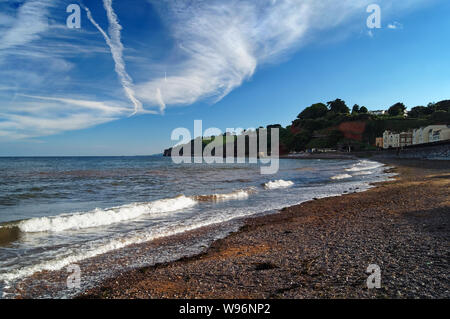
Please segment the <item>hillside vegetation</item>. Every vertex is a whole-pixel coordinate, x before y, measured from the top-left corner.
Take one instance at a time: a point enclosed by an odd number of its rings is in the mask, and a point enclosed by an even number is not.
[[[349,144],[355,149],[369,149],[374,147],[376,137],[380,137],[386,129],[399,132],[434,124],[450,124],[450,100],[441,101],[437,103],[430,103],[426,106],[417,106],[407,112],[404,103],[397,103],[391,106],[384,115],[371,114],[365,106],[354,105],[351,110],[342,99],[337,99],[326,104],[320,103],[314,104],[304,109],[289,127],[283,128],[280,141],[288,151],[301,151],[313,148],[346,148]]]
[[[390,106],[384,115],[378,115],[370,113],[367,108],[356,104],[350,109],[343,100],[338,99],[325,103],[317,103],[305,108],[287,128],[277,124],[267,126],[269,138],[268,144],[270,147],[270,129],[279,128],[280,144],[280,153],[298,152],[310,149],[317,149],[370,150],[375,148],[375,139],[382,136],[385,130],[400,132],[435,124],[450,124],[450,100],[446,100],[435,103],[430,103],[426,106],[416,106],[406,113],[406,106],[400,102]],[[223,135],[221,142],[225,150],[226,143],[233,144],[236,153],[236,136],[232,137]],[[203,148],[214,139],[209,137],[202,140]],[[165,151],[166,156],[171,155],[171,148]],[[246,147],[246,154],[248,154],[248,144]]]

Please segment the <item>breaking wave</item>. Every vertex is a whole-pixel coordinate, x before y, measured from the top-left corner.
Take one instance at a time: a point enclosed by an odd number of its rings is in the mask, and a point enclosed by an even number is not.
[[[290,187],[294,185],[295,184],[291,181],[280,180],[276,180],[274,181],[270,181],[266,183],[263,184],[264,188],[269,189],[274,189]]]
[[[256,193],[256,188],[252,187],[245,189],[240,189],[229,193],[221,194],[203,195],[188,197],[183,195],[173,198],[163,199],[145,203],[135,203],[107,209],[96,209],[88,212],[84,212],[69,214],[63,214],[55,216],[34,218],[20,221],[9,227],[0,227],[0,244],[2,241],[9,242],[18,236],[16,230],[26,233],[49,232],[59,232],[67,230],[76,230],[109,225],[124,222],[138,218],[145,215],[149,215],[156,216],[160,214],[168,213],[192,207],[199,202],[214,201],[242,200],[248,198],[250,194]],[[278,186],[282,188],[287,186]]]
[[[248,195],[255,193],[256,189],[252,187],[249,187],[251,188],[237,190],[230,193],[206,195],[194,196],[194,199],[198,201],[213,201],[220,202],[218,201],[237,200],[241,200],[246,199],[250,196]]]
[[[182,195],[174,198],[164,199],[146,203],[136,203],[108,209],[96,209],[92,211],[83,213],[67,214],[51,217],[40,217],[21,221],[17,225],[20,231],[29,233],[36,232],[58,232],[66,230],[74,230],[109,225],[135,219],[143,215],[172,212],[193,206],[197,203],[194,199]]]
[[[355,172],[371,170],[384,166],[384,164],[376,162],[365,160],[363,160],[354,165],[350,168],[347,168],[346,171],[351,172]]]
[[[374,172],[370,170],[363,170],[365,171],[360,171],[352,173],[353,176],[355,176],[370,175],[374,173]]]
[[[345,179],[352,178],[352,175],[346,174],[338,174],[340,175],[336,175],[330,178],[333,180],[340,180]]]
[[[233,216],[217,216],[213,219],[197,222],[176,227],[168,227],[160,229],[156,232],[133,235],[126,238],[121,238],[113,239],[96,247],[91,247],[86,250],[79,251],[72,254],[21,268],[8,273],[0,273],[0,281],[10,282],[16,279],[26,277],[41,271],[52,271],[59,270],[71,264],[76,263],[82,260],[90,258],[135,244],[139,244],[151,241],[157,239],[171,236],[208,226],[226,222],[238,218],[245,217],[251,214],[247,211],[236,214]]]

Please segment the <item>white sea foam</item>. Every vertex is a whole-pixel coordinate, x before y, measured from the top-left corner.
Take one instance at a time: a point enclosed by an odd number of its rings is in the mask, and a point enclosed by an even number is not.
[[[347,168],[346,171],[351,172],[355,172],[371,170],[384,166],[384,164],[372,161],[364,160],[361,161],[354,165],[351,168]]]
[[[193,198],[199,201],[219,201],[238,200],[248,199],[249,195],[255,193],[256,191],[255,187],[251,187],[246,189],[241,189],[228,193],[217,194],[207,195],[196,196]]]
[[[46,270],[51,271],[62,269],[62,268],[85,259],[90,258],[115,250],[128,246],[132,244],[137,244],[156,239],[163,236],[142,235],[134,238],[125,238],[115,239],[105,244],[90,250],[64,257],[44,262],[31,266],[26,267],[4,274],[0,274],[0,281],[4,281],[8,282],[20,278],[29,276],[37,272]],[[184,229],[179,229],[165,234],[165,236],[174,235],[191,229],[189,226]]]
[[[370,175],[374,173],[374,171],[368,170],[367,171],[365,170],[361,171],[356,171],[351,174],[354,176],[369,175]]]
[[[280,180],[276,180],[274,181],[270,181],[264,184],[264,187],[267,189],[272,189],[285,188],[293,186],[295,184],[291,181]]]
[[[81,252],[74,253],[68,256],[61,256],[61,257],[11,271],[11,272],[0,274],[0,282],[3,281],[7,283],[11,282],[17,279],[27,277],[41,271],[54,271],[59,270],[67,266],[78,262],[87,259],[135,244],[140,244],[160,238],[171,236],[197,229],[203,227],[209,226],[229,221],[234,219],[251,215],[251,212],[246,211],[232,216],[218,216],[212,219],[201,222],[195,222],[191,224],[175,227],[170,227],[162,229],[156,232],[139,234],[123,238],[117,238],[103,244],[85,249],[81,249]]]
[[[352,178],[352,175],[346,174],[338,174],[340,175],[336,175],[330,178],[333,180],[340,180],[345,179]]]
[[[182,195],[174,198],[164,199],[146,203],[136,203],[108,209],[96,209],[89,212],[70,214],[65,214],[57,216],[34,218],[22,221],[17,225],[22,232],[58,232],[66,230],[72,230],[96,227],[109,225],[135,219],[143,215],[172,212],[193,206],[197,203],[194,199]]]

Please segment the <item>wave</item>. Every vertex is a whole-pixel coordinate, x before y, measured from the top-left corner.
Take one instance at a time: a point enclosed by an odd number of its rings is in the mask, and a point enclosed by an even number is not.
[[[16,230],[26,233],[49,232],[60,232],[68,230],[77,230],[102,226],[106,226],[127,221],[133,220],[142,216],[147,215],[157,216],[157,215],[176,211],[192,207],[199,202],[212,201],[217,201],[240,200],[247,199],[249,195],[256,192],[256,188],[252,187],[245,189],[240,189],[229,193],[221,194],[203,195],[187,197],[183,195],[173,198],[163,199],[145,203],[135,203],[107,209],[96,209],[92,211],[69,214],[64,214],[48,217],[41,217],[24,220],[14,223],[13,228],[4,226],[0,228],[0,243],[4,243],[12,241],[17,238],[17,234]]]
[[[202,195],[198,196],[194,196],[194,199],[198,201],[214,201],[219,202],[217,201],[238,200],[248,199],[249,195],[255,193],[256,189],[252,187],[249,187],[251,188],[237,190],[230,193],[220,194]]]
[[[101,242],[93,241],[85,244],[81,247],[76,248],[65,251],[63,256],[59,255],[49,260],[38,261],[10,271],[6,273],[0,273],[0,281],[8,282],[20,278],[29,276],[36,272],[48,270],[50,271],[62,269],[68,265],[134,244],[138,244],[200,228],[205,226],[222,223],[236,218],[248,216],[254,213],[246,209],[235,213],[231,216],[220,214],[216,214],[205,220],[200,216],[196,219],[189,219],[177,225],[167,225],[150,232],[140,233],[126,233],[124,237],[110,239],[106,238],[102,239]],[[125,207],[152,205],[156,212],[159,204],[160,208],[166,208],[167,203],[171,203],[173,208],[182,209],[184,203],[187,205],[195,205],[200,201],[200,197],[192,197],[180,196],[176,198],[161,200],[144,204],[139,204],[123,206],[116,208],[116,213]],[[345,188],[338,188],[342,183],[336,184],[329,184],[317,187],[317,193],[312,193],[306,198],[299,199],[299,203],[314,197],[319,198],[340,195]],[[209,200],[216,200],[213,198],[219,198],[238,199],[247,196],[258,189],[254,188],[242,189],[226,194],[216,194],[204,196],[205,200],[209,196]],[[292,181],[277,180],[262,184],[268,189],[274,188],[287,187],[294,185]],[[54,217],[48,217],[53,219],[74,216],[72,215],[62,215]],[[31,220],[24,220],[26,221],[14,222],[14,225],[20,225]],[[361,191],[371,187],[370,186],[364,187],[357,184]],[[277,209],[274,206],[270,209]],[[90,214],[85,212],[83,215]]]
[[[74,230],[109,225],[135,219],[143,215],[172,212],[193,206],[198,202],[191,198],[182,195],[177,197],[173,198],[159,200],[147,203],[136,203],[108,209],[98,209],[88,212],[71,214],[67,214],[51,217],[40,217],[21,221],[17,225],[20,231],[29,233],[40,232],[58,232],[66,230]]]
[[[161,229],[157,232],[141,234],[124,238],[116,238],[96,247],[87,248],[87,250],[81,249],[81,252],[74,252],[73,254],[66,256],[62,256],[58,258],[41,262],[41,263],[28,266],[6,273],[0,273],[0,282],[3,281],[9,283],[14,280],[30,276],[35,273],[42,271],[54,271],[59,270],[67,266],[81,261],[90,258],[135,244],[139,244],[162,238],[171,236],[208,226],[215,225],[239,218],[248,216],[249,212],[244,212],[233,216],[218,216],[211,220],[202,221],[187,225],[172,227]]]
[[[374,172],[370,170],[366,170],[362,171],[358,171],[351,174],[354,176],[369,175],[373,174]]]
[[[272,189],[285,188],[293,186],[295,184],[291,181],[280,180],[276,180],[274,181],[270,181],[266,183],[263,184],[264,188],[268,189]]]
[[[340,175],[336,175],[330,178],[333,180],[338,180],[352,178],[352,175],[346,174],[338,174]]]
[[[364,160],[363,160],[353,165],[351,168],[347,168],[346,171],[351,172],[355,172],[371,170],[384,166],[384,164],[372,161]]]

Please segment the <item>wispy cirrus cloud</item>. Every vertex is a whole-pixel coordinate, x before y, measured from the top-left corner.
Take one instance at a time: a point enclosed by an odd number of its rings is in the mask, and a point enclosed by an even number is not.
[[[101,55],[105,58],[110,58],[110,51],[105,50],[105,44],[98,40],[97,34],[84,29],[73,31],[65,27],[65,7],[73,1],[67,0],[27,0],[22,2],[0,4],[2,22],[0,28],[0,139],[23,139],[56,134],[66,131],[82,129],[128,116],[133,113],[133,106],[128,105],[120,99],[116,101],[98,101],[99,90],[93,90],[99,85],[85,76],[77,74],[77,79],[72,78],[74,73],[79,73],[79,56],[84,58]],[[102,85],[112,92],[116,91],[115,86],[104,81]],[[115,35],[113,40],[120,43],[120,29],[119,38]],[[111,1],[105,1],[105,8],[110,5]],[[113,19],[113,11],[108,14]]]
[[[214,102],[218,101],[252,77],[258,67],[267,63],[279,63],[291,52],[308,43],[317,33],[342,26],[354,21],[355,17],[365,14],[367,5],[372,4],[372,0],[320,0],[232,0],[228,1],[214,0],[205,1],[149,0],[158,10],[176,44],[173,55],[180,56],[177,63],[170,62],[165,67],[168,76],[152,78],[137,84],[136,91],[141,100],[150,105],[159,106],[163,100],[165,106],[188,105],[200,100],[211,98]],[[409,7],[425,1],[413,0],[405,1],[401,4],[393,0],[380,0],[379,2],[386,10],[382,13],[386,15],[391,11],[403,7]],[[348,32],[350,28],[341,32]]]
[[[16,16],[14,19],[9,16],[4,17],[11,23],[11,27],[4,32],[0,37],[0,55],[3,50],[28,43],[39,38],[40,35],[48,29],[48,24],[47,17],[50,7],[55,4],[56,1],[46,0],[34,0],[26,2],[19,8]]]
[[[109,36],[94,19],[90,10],[86,6],[84,8],[91,23],[97,28],[104,38],[111,51],[111,53],[115,63],[115,69],[118,75],[123,88],[127,96],[134,106],[134,114],[140,112],[144,112],[142,104],[135,96],[132,79],[127,72],[123,56],[124,47],[121,41],[121,30],[122,28],[118,21],[118,19],[112,7],[112,0],[103,0],[104,7],[106,11],[109,24]]]
[[[82,99],[50,97],[36,96],[17,94],[22,99],[13,106],[3,107],[0,113],[0,137],[7,137],[11,139],[24,138],[30,138],[55,134],[66,131],[77,130],[90,127],[115,120],[125,116],[130,113],[130,108],[115,102],[100,102]]]
[[[67,131],[83,129],[118,119],[120,117],[94,117],[89,113],[79,113],[44,117],[42,116],[37,117],[29,115],[9,114],[0,114],[3,120],[0,123],[0,137],[7,137],[10,139],[20,139],[51,135]]]
[[[27,97],[29,98],[47,101],[54,101],[63,103],[69,106],[76,106],[82,108],[89,109],[102,112],[109,115],[120,115],[130,111],[130,108],[125,107],[121,106],[108,104],[104,102],[85,100],[65,98],[49,97],[38,96],[26,95],[18,94],[21,96]]]
[[[281,63],[293,52],[313,41],[323,41],[322,34],[331,30],[346,35],[361,33],[361,27],[365,31],[366,7],[372,0],[227,0],[147,0],[159,14],[172,46],[167,47],[167,54],[156,59],[151,50],[139,50],[137,44],[151,42],[151,39],[136,34],[133,41],[127,41],[121,31],[130,26],[130,21],[119,20],[124,12],[113,10],[113,0],[103,0],[103,8],[93,7],[85,11],[90,22],[77,31],[69,31],[64,27],[65,15],[55,16],[52,12],[64,12],[69,0],[27,0],[18,2],[17,9],[7,5],[8,10],[0,10],[0,136],[21,138],[55,134],[69,130],[81,129],[142,112],[164,113],[167,107],[190,104],[203,100],[219,101],[254,75],[261,65]],[[383,10],[383,16],[429,2],[426,0],[378,0]],[[101,17],[106,17],[108,32],[100,26],[105,23]],[[165,71],[165,75],[161,72],[149,72],[152,68]],[[150,6],[142,6],[143,10],[150,10]],[[128,46],[124,46],[122,36]],[[134,57],[127,56],[132,51]],[[94,20],[93,12],[99,21]]]

